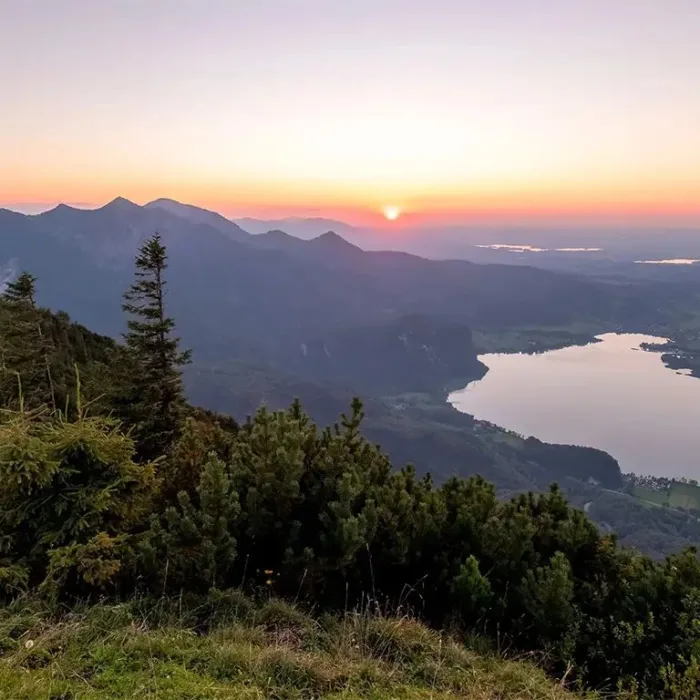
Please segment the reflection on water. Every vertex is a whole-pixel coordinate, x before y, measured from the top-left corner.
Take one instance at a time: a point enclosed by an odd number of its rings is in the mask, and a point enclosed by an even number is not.
[[[505,250],[511,252],[545,252],[549,249],[523,244],[477,244],[476,247],[497,250]]]
[[[492,354],[479,357],[490,368],[484,378],[450,395],[448,399],[457,409],[524,435],[550,442],[584,445],[603,449],[617,458],[623,471],[666,476],[700,478],[700,380],[681,374],[664,366],[658,352],[649,352],[639,349],[642,342],[662,343],[666,340],[638,334],[606,334],[599,337],[601,342],[533,355],[519,354]]]
[[[638,260],[634,263],[641,264],[656,264],[679,265],[692,265],[700,261],[700,259],[680,258],[675,258],[671,259],[645,260]]]
[[[504,250],[508,252],[524,253],[541,252],[564,252],[568,253],[587,252],[600,252],[604,249],[596,247],[572,247],[550,248],[537,247],[527,244],[476,244],[476,248],[482,248],[494,250]]]

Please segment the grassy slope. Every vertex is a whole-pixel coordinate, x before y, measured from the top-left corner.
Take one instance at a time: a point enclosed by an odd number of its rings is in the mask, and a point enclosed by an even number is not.
[[[672,507],[688,509],[689,508],[700,510],[700,487],[691,484],[687,484],[680,482],[673,482],[670,489],[669,498],[669,505]]]
[[[450,698],[516,700],[572,700],[576,697],[546,678],[543,672],[527,662],[505,660],[487,652],[480,654],[430,630],[410,618],[388,618],[377,614],[350,614],[341,619],[313,620],[293,607],[273,600],[257,608],[237,593],[212,598],[200,607],[183,610],[181,601],[154,604],[135,603],[112,606],[99,606],[58,616],[48,614],[28,603],[0,611],[0,698],[18,700],[85,700],[135,698],[173,700],[296,698],[443,700]]]
[[[668,490],[664,491],[659,491],[651,488],[647,488],[640,486],[634,486],[632,493],[638,498],[644,501],[667,507],[686,509],[690,508],[695,509],[700,509],[700,487],[689,484],[674,481]]]

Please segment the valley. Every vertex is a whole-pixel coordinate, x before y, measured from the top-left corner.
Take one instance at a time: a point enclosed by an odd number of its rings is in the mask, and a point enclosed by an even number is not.
[[[9,276],[28,268],[38,277],[38,300],[44,306],[67,311],[74,319],[99,332],[118,339],[124,330],[119,298],[129,278],[134,250],[156,230],[168,246],[170,287],[168,299],[184,347],[192,348],[194,363],[184,372],[188,395],[195,404],[242,419],[263,403],[273,409],[285,408],[297,397],[319,424],[334,422],[356,394],[363,398],[366,413],[365,434],[384,449],[396,464],[413,463],[420,474],[430,473],[438,480],[478,473],[494,483],[503,497],[560,483],[572,501],[580,506],[595,499],[590,516],[621,534],[622,541],[659,556],[700,541],[700,528],[670,510],[654,512],[635,502],[620,510],[613,495],[600,493],[587,481],[601,467],[618,488],[619,468],[601,452],[574,447],[534,445],[446,406],[447,393],[483,376],[485,369],[477,356],[486,352],[531,352],[584,344],[601,332],[622,331],[657,333],[692,313],[700,296],[700,285],[662,280],[571,274],[525,266],[430,260],[402,252],[366,251],[329,232],[305,241],[280,231],[253,235],[216,213],[162,199],[142,207],[120,197],[98,210],[83,210],[62,205],[43,214],[28,216],[0,209],[0,261]]]
[[[0,700],[696,700],[700,699],[700,103],[700,1],[543,2],[536,0],[401,2],[147,0],[143,2],[0,0],[0,72],[7,97],[0,112]]]
[[[478,386],[498,376],[481,347],[528,351],[495,356],[530,361],[609,347],[607,335],[588,343],[599,326],[615,327],[622,312],[638,325],[669,322],[686,300],[636,282],[619,287],[546,271],[366,254],[333,234],[295,243],[276,235],[261,247],[225,237],[200,241],[180,223],[171,265],[160,235],[145,235],[139,245],[133,280],[122,298],[127,330],[123,338],[99,335],[36,302],[46,291],[18,258],[5,257],[6,282],[0,302],[2,429],[3,523],[7,551],[2,563],[8,647],[17,650],[1,668],[5,687],[73,693],[73,681],[53,682],[56,673],[87,674],[89,692],[132,695],[145,664],[111,682],[83,654],[77,641],[52,647],[39,629],[63,630],[66,613],[75,625],[78,605],[63,613],[46,602],[99,594],[113,596],[131,629],[141,609],[150,621],[134,643],[158,641],[160,623],[179,639],[199,637],[244,615],[235,634],[278,633],[297,640],[307,626],[325,650],[346,623],[397,625],[394,605],[435,627],[453,630],[460,644],[492,645],[554,653],[540,663],[557,679],[575,670],[581,688],[643,687],[646,694],[663,688],[665,673],[694,682],[693,667],[677,654],[695,633],[677,629],[677,620],[694,614],[693,590],[700,571],[693,546],[700,538],[692,483],[625,475],[614,457],[598,448],[543,442],[460,412],[446,402],[459,386]],[[58,234],[37,228],[104,283],[70,298],[84,315],[109,304],[108,292],[124,270],[119,238],[98,248],[66,226]],[[335,681],[296,676],[301,657],[286,658],[295,680],[270,680],[264,643],[257,645],[246,662],[234,661],[223,677],[231,690],[234,677],[296,698],[298,688],[350,688],[351,680],[340,667]],[[669,637],[673,642],[651,666],[634,653],[622,668],[615,659],[621,632],[637,619],[651,589],[653,627],[639,627],[640,642]],[[198,664],[185,683],[197,690],[219,671]],[[183,658],[179,642],[166,635],[160,661]],[[122,226],[133,205],[120,201],[108,208]],[[88,607],[109,618],[106,629],[121,630],[110,605]],[[511,402],[529,397],[512,379],[506,388]],[[32,639],[22,648],[11,638],[18,626]],[[194,347],[194,363],[178,336],[181,326]],[[660,355],[637,348],[638,359],[653,359],[664,373]],[[420,694],[428,687],[406,677],[403,688]],[[112,647],[109,669],[121,668],[122,651]],[[165,315],[172,300],[184,323]],[[222,297],[207,292],[211,279],[221,285]],[[306,604],[321,612],[317,621],[303,614]],[[178,622],[167,614],[170,599],[176,602]],[[315,654],[327,666],[336,662],[333,654]],[[83,617],[80,634],[92,634],[90,622]],[[32,609],[28,626],[15,617]],[[170,277],[176,265],[190,275]],[[65,290],[79,282],[63,275]],[[641,646],[623,637],[624,650]],[[158,675],[170,681],[169,664]],[[105,650],[104,637],[90,637]]]

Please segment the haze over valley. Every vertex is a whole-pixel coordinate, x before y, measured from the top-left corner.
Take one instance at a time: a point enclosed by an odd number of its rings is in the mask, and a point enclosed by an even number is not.
[[[478,423],[447,405],[448,391],[481,378],[490,365],[479,360],[479,352],[537,351],[590,342],[601,331],[638,332],[673,337],[690,348],[695,347],[700,280],[679,274],[659,280],[625,272],[638,267],[620,265],[612,274],[600,275],[598,268],[557,271],[519,264],[477,264],[464,260],[432,260],[397,251],[365,251],[333,231],[301,239],[281,230],[252,234],[220,214],[170,200],[158,200],[142,206],[118,197],[100,209],[81,209],[63,205],[33,216],[0,210],[0,235],[4,275],[9,282],[21,269],[31,269],[41,281],[37,291],[39,304],[67,311],[76,321],[118,339],[124,329],[119,297],[128,281],[134,250],[157,230],[168,248],[170,283],[169,301],[183,344],[193,350],[194,363],[184,372],[189,395],[195,403],[242,419],[261,403],[280,409],[297,397],[321,424],[333,420],[356,393],[366,400],[367,430],[396,460],[413,462],[421,474],[431,472],[437,479],[477,472],[494,481],[505,494],[561,481],[575,503],[591,502],[590,482],[623,489],[619,466],[612,459],[602,480],[595,458],[567,464],[533,456],[480,431]],[[692,538],[686,521],[673,511],[654,513],[631,500],[622,524],[610,510],[600,520],[646,551],[671,551]],[[621,458],[623,471],[695,478],[690,455],[654,468],[650,453],[643,462]],[[606,440],[596,441],[595,433],[557,432],[551,424],[533,437],[606,448]],[[679,517],[679,522],[650,548],[639,528],[639,521]],[[529,392],[496,366],[482,383],[501,382],[506,397],[511,390],[526,404]],[[506,417],[480,414],[476,406],[473,413],[505,428],[521,430]],[[566,398],[585,414],[594,408],[573,390]],[[631,387],[648,387],[636,373],[627,388],[629,412],[636,403]],[[676,362],[692,367],[693,349],[675,354]],[[536,383],[550,381],[547,369],[539,377],[516,370]],[[646,436],[664,433],[662,424],[645,426]],[[540,259],[534,251],[527,261]],[[83,293],[88,279],[90,295]]]

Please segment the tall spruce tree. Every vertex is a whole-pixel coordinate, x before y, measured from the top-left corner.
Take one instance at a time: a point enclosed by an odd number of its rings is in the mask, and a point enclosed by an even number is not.
[[[165,306],[166,284],[164,274],[167,267],[167,253],[157,232],[141,246],[135,261],[135,280],[124,296],[123,310],[130,316],[125,337],[131,367],[125,416],[133,427],[140,457],[150,460],[166,454],[178,436],[183,422],[186,405],[181,371],[181,367],[190,361],[190,351],[180,351],[178,338],[174,336],[174,320],[166,315]]]

